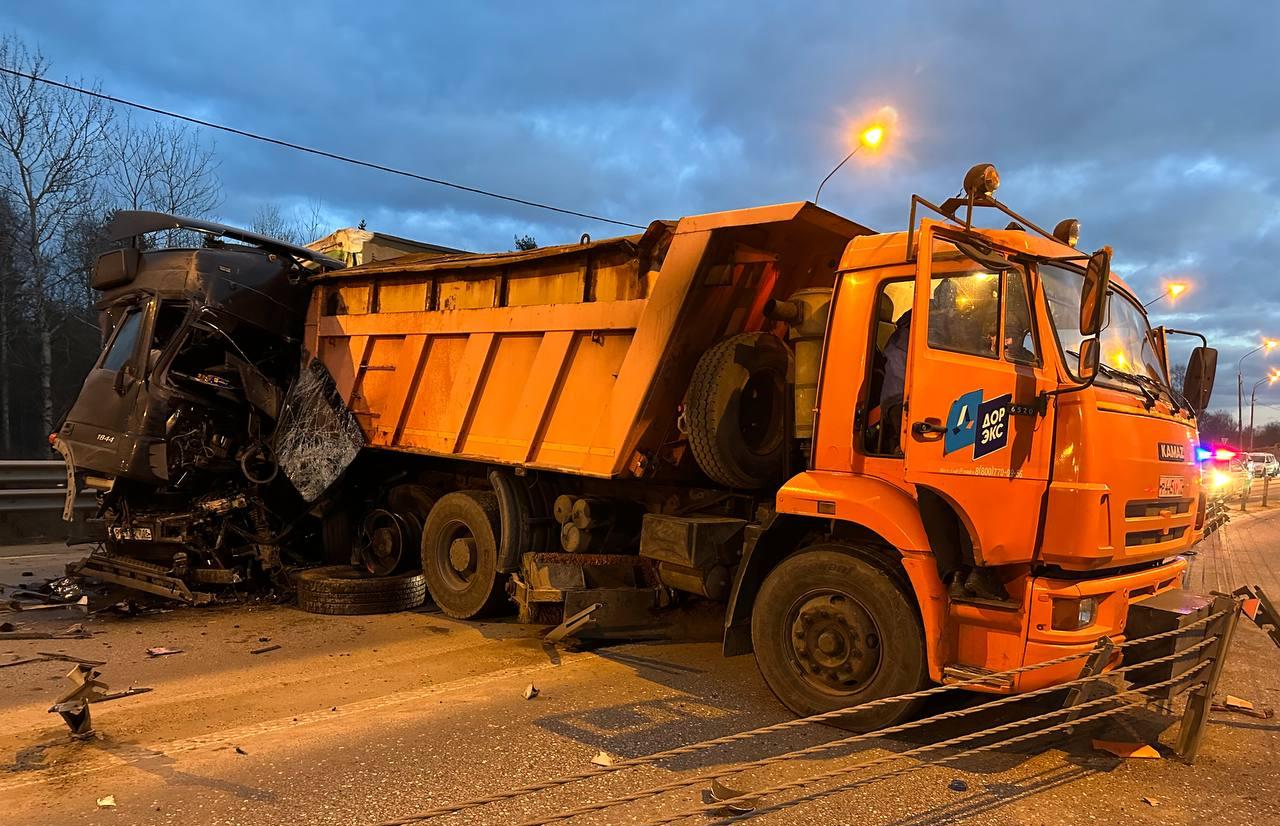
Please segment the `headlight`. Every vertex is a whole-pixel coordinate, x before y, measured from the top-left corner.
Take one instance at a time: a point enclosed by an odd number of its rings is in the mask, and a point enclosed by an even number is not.
[[[1053,605],[1052,628],[1056,630],[1073,631],[1079,630],[1095,624],[1098,602],[1098,597],[1090,597],[1078,600],[1068,599],[1055,599]]]
[[[1212,470],[1210,474],[1209,483],[1211,488],[1217,489],[1225,486],[1230,483],[1231,477],[1224,473],[1218,470]]]

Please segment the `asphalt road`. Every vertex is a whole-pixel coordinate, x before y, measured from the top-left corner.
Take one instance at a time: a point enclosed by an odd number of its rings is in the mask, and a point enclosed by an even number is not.
[[[0,669],[0,824],[362,824],[397,818],[443,804],[582,769],[602,750],[618,757],[640,755],[789,718],[760,680],[751,657],[720,658],[711,611],[684,615],[687,640],[569,652],[544,648],[535,629],[510,622],[460,623],[428,611],[365,618],[322,617],[273,604],[87,618],[57,610],[2,617],[30,628],[58,629],[80,620],[95,634],[91,639],[0,643],[0,664],[45,650],[105,661],[101,676],[113,690],[145,685],[154,691],[93,707],[98,739],[74,744],[49,706],[71,665],[48,660]],[[1171,754],[1177,718],[1154,710],[1135,711],[1086,728],[1070,738],[1050,738],[941,766],[899,761],[920,769],[758,818],[759,823],[1071,824],[1122,819],[1133,824],[1280,822],[1280,721],[1215,713],[1197,765],[1187,767]],[[510,823],[842,736],[828,727],[808,727],[464,812],[434,823]],[[1197,549],[1189,584],[1206,589],[1260,582],[1280,594],[1280,506],[1243,515]],[[1280,653],[1259,630],[1242,623],[1223,683],[1224,690],[1259,704],[1280,706]],[[747,790],[821,772],[913,747],[932,738],[933,733],[888,739],[749,772],[733,781]],[[0,582],[18,584],[52,575],[74,554],[45,546],[0,549]],[[702,784],[571,821],[575,823],[639,823],[698,804]],[[1161,760],[1122,760],[1092,749],[1090,737],[1148,742],[1160,747]],[[180,648],[183,653],[149,659],[146,647]],[[274,644],[282,648],[256,656],[249,651]],[[529,683],[540,689],[534,700],[522,696]],[[948,788],[957,778],[968,785],[964,792]],[[115,807],[97,805],[112,794]]]

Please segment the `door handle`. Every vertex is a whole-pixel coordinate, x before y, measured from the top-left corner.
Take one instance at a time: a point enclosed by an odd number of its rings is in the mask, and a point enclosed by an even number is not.
[[[947,429],[936,419],[931,418],[923,421],[914,422],[911,427],[912,433],[917,439],[929,441],[933,441],[943,436]]]

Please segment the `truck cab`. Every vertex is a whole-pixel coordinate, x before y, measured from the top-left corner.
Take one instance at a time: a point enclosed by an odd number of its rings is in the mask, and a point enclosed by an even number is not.
[[[943,217],[900,231],[852,238],[840,261],[826,316],[808,470],[791,478],[777,493],[777,514],[739,570],[735,600],[755,594],[750,644],[742,612],[729,609],[727,649],[753,647],[772,688],[798,713],[815,713],[918,687],[920,677],[941,683],[1038,663],[1091,647],[1100,636],[1123,639],[1130,604],[1179,586],[1186,563],[1180,555],[1198,540],[1206,509],[1195,458],[1197,409],[1170,384],[1163,333],[1152,329],[1135,293],[1109,270],[1109,250],[1091,256],[1077,251],[1070,222],[1048,233],[993,199],[994,169],[977,167],[966,180],[967,196],[936,207],[916,197]],[[1029,690],[1073,677],[1079,662],[984,684],[990,692]],[[978,229],[972,224],[975,205],[996,208],[1015,220],[1005,229]],[[1187,393],[1206,401],[1205,366],[1215,354],[1197,347],[1190,372],[1198,384]],[[853,566],[839,578],[821,573],[838,565]],[[807,552],[825,564],[805,567]]]

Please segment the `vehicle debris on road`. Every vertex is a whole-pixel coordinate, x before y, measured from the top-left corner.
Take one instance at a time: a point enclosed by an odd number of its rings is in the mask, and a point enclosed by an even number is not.
[[[525,688],[523,695],[524,699],[531,700],[537,697],[540,693],[539,689],[531,683]]]
[[[173,649],[162,647],[153,647],[145,649],[148,657],[153,658],[184,653],[183,649]]]
[[[278,644],[274,644],[254,649],[252,649],[249,653],[256,655],[262,654],[281,649],[283,647]]]

